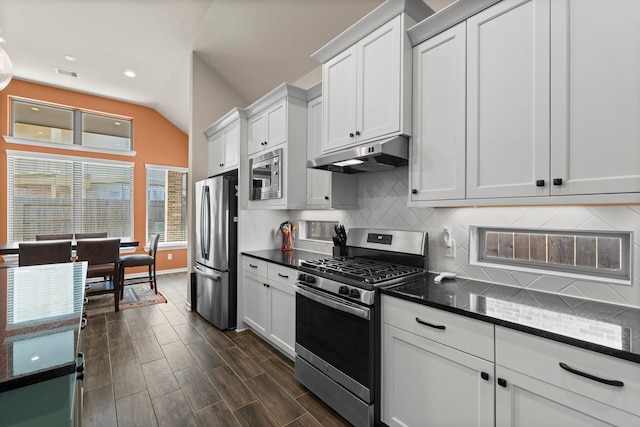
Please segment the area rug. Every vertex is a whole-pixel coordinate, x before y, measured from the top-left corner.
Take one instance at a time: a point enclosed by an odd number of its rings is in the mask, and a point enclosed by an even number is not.
[[[124,297],[119,304],[119,309],[124,310],[168,302],[162,293],[155,294],[148,283],[144,284],[127,285],[124,289]],[[88,302],[85,311],[88,316],[92,316],[114,312],[114,298],[113,294],[103,294],[101,295],[88,296]]]

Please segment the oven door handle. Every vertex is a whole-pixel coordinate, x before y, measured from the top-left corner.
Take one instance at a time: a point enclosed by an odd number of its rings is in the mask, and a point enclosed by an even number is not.
[[[316,302],[340,311],[358,316],[368,320],[370,317],[370,310],[367,308],[361,308],[346,304],[341,302],[336,299],[329,298],[318,292],[304,288],[298,285],[294,285],[295,291],[303,296],[308,298]]]

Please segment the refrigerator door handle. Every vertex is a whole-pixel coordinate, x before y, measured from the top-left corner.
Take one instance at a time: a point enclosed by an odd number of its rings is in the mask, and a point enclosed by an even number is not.
[[[219,280],[221,277],[221,275],[217,273],[212,273],[206,272],[202,270],[197,266],[196,265],[195,269],[197,272],[199,274],[205,277],[210,278],[214,280]]]
[[[202,256],[205,260],[209,260],[210,238],[211,240],[210,232],[211,220],[210,197],[210,193],[209,186],[204,186],[204,190],[202,194],[201,213],[202,222],[201,223],[201,248]]]

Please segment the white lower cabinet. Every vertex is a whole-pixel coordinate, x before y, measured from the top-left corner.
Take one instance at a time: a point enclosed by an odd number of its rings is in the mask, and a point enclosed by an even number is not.
[[[579,426],[640,426],[640,365],[543,338],[496,326],[496,427],[513,426],[521,427],[534,426],[560,426],[564,427]],[[606,384],[598,380],[621,382]],[[583,374],[592,376],[587,378]]]
[[[491,324],[389,296],[382,295],[382,368],[381,419],[389,426],[437,426],[564,427],[602,426],[640,427],[640,364],[499,326]]]
[[[382,420],[390,426],[494,426],[494,363],[451,346],[460,343],[477,343],[481,353],[491,358],[493,342],[493,326],[388,296],[383,296],[382,383]]]
[[[296,279],[296,270],[294,269],[250,257],[243,256],[243,321],[248,326],[285,354],[291,358],[295,357],[295,292],[292,286]]]
[[[267,327],[268,317],[267,319],[268,299],[266,281],[260,278],[244,271],[243,278],[243,321],[255,331],[264,336],[267,332]]]
[[[384,422],[391,426],[493,426],[494,418],[494,400],[493,363],[385,324],[384,329],[384,367],[383,406]]]

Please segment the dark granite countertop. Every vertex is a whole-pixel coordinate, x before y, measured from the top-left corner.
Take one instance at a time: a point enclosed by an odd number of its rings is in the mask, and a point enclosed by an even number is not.
[[[6,391],[69,374],[75,372],[78,349],[78,339],[82,318],[86,269],[86,262],[70,263],[0,269],[0,392]]]
[[[279,264],[288,267],[296,268],[304,261],[306,261],[330,257],[331,255],[315,252],[297,249],[293,249],[292,251],[282,251],[279,249],[269,249],[267,250],[247,251],[241,253],[244,255],[253,256],[252,257]]]
[[[384,294],[500,325],[564,343],[635,362],[640,364],[640,313],[640,309],[566,296],[465,279],[445,280],[439,284],[433,282],[435,275],[430,274],[428,278],[402,285],[392,286],[381,290]]]

